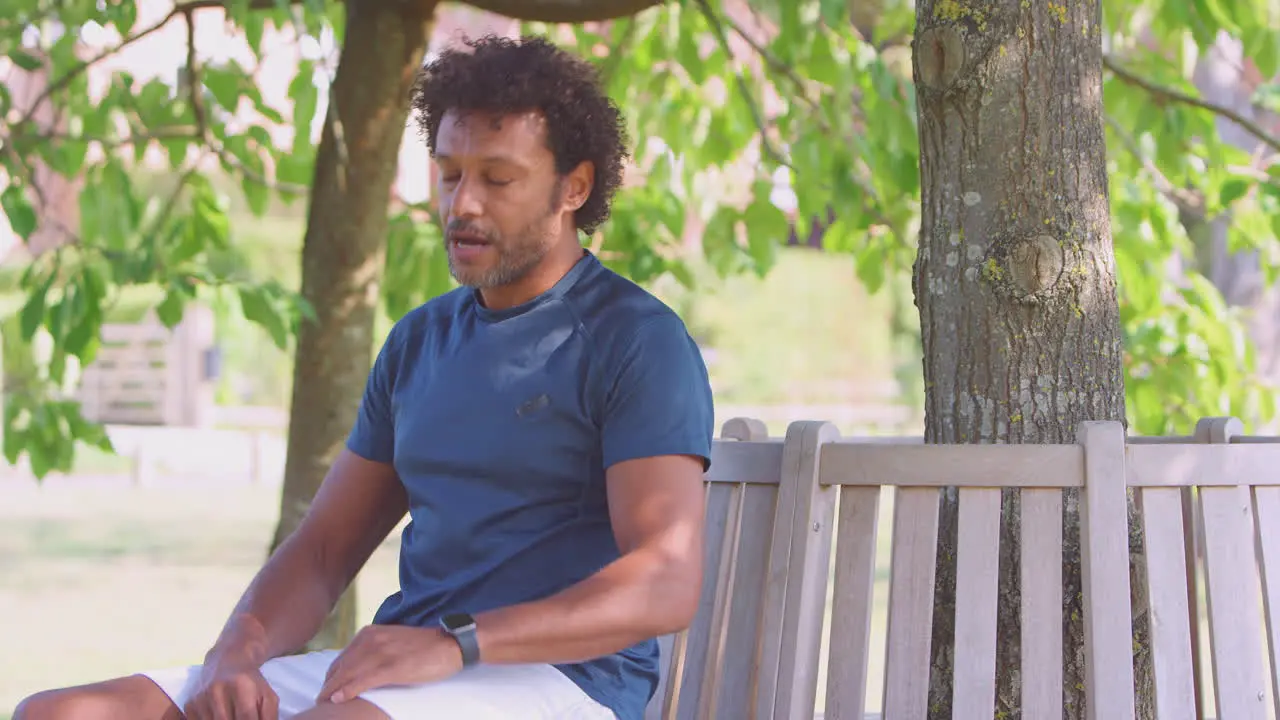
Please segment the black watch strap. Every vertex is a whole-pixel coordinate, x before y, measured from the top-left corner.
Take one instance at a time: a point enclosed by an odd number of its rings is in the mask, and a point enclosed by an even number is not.
[[[476,624],[474,619],[469,613],[451,613],[441,617],[440,624],[444,631],[452,636],[458,644],[461,650],[464,668],[479,663],[479,647],[476,632]]]

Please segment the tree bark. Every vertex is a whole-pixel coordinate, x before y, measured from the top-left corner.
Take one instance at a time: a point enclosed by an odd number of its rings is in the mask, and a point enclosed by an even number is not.
[[[921,147],[922,223],[913,287],[920,315],[926,391],[926,441],[934,443],[1072,443],[1080,421],[1125,419],[1122,352],[1105,157],[1099,0],[1057,4],[1019,0],[921,0],[918,4],[913,63]],[[1002,512],[995,718],[1020,718],[1019,496],[1007,491]],[[930,718],[950,718],[958,494],[953,489],[942,492],[930,693]],[[1064,719],[1084,718],[1081,594],[1077,499],[1073,491],[1064,497]],[[1140,717],[1151,717],[1146,633],[1138,621],[1135,639]],[[1134,598],[1135,616],[1142,620],[1146,600]],[[1132,550],[1141,558],[1136,535],[1131,536]]]
[[[316,321],[304,321],[299,331],[294,373],[286,465],[279,520],[271,545],[272,553],[297,527],[351,427],[372,361],[374,319],[384,258],[390,190],[396,173],[398,151],[405,131],[411,87],[425,54],[435,2],[348,2],[344,42],[317,157],[302,256],[302,294],[316,310]],[[351,586],[307,649],[345,647],[355,631],[355,593]]]

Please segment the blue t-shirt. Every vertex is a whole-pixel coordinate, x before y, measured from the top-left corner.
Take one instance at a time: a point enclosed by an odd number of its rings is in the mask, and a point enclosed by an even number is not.
[[[347,447],[366,459],[393,464],[407,492],[411,519],[402,536],[399,591],[385,599],[373,622],[427,627],[449,612],[478,612],[547,597],[590,576],[619,557],[607,506],[605,469],[622,460],[669,454],[695,455],[709,465],[714,421],[712,395],[703,358],[678,315],[642,288],[601,265],[596,257],[588,252],[551,290],[518,307],[494,312],[480,304],[474,291],[462,287],[416,308],[396,323],[375,362]],[[658,682],[658,645],[650,639],[607,657],[556,666],[588,694],[624,720],[639,720]]]

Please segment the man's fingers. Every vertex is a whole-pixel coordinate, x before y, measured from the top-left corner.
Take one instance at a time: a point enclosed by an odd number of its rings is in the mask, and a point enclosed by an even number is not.
[[[234,720],[231,710],[233,699],[225,685],[218,684],[208,689],[206,702],[209,710],[210,720]]]
[[[341,657],[331,665],[324,682],[317,696],[317,702],[324,702],[331,701],[333,693],[350,679],[350,674],[346,666],[351,663],[345,663],[341,668],[337,664],[342,661]]]
[[[277,694],[268,686],[261,697],[260,704],[260,712],[262,720],[278,720],[279,704],[279,700]]]
[[[331,702],[336,703],[342,703],[356,698],[363,692],[381,684],[378,671],[371,673],[363,673],[338,686],[331,696]]]
[[[388,668],[386,663],[377,662],[376,658],[366,658],[357,663],[349,663],[347,667],[341,669],[326,682],[320,693],[320,700],[336,703],[341,703],[352,699],[367,690],[377,687],[381,684]]]
[[[234,720],[261,720],[260,710],[261,688],[256,678],[250,675],[240,675],[233,679],[230,695],[233,702],[232,713]]]

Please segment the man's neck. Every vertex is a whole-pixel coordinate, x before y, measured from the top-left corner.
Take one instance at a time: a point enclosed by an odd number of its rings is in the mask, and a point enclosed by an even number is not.
[[[566,241],[559,242],[545,255],[540,263],[518,281],[507,285],[479,290],[485,308],[497,311],[508,309],[525,303],[548,291],[568,273],[584,256],[584,250],[575,237],[572,242]]]

